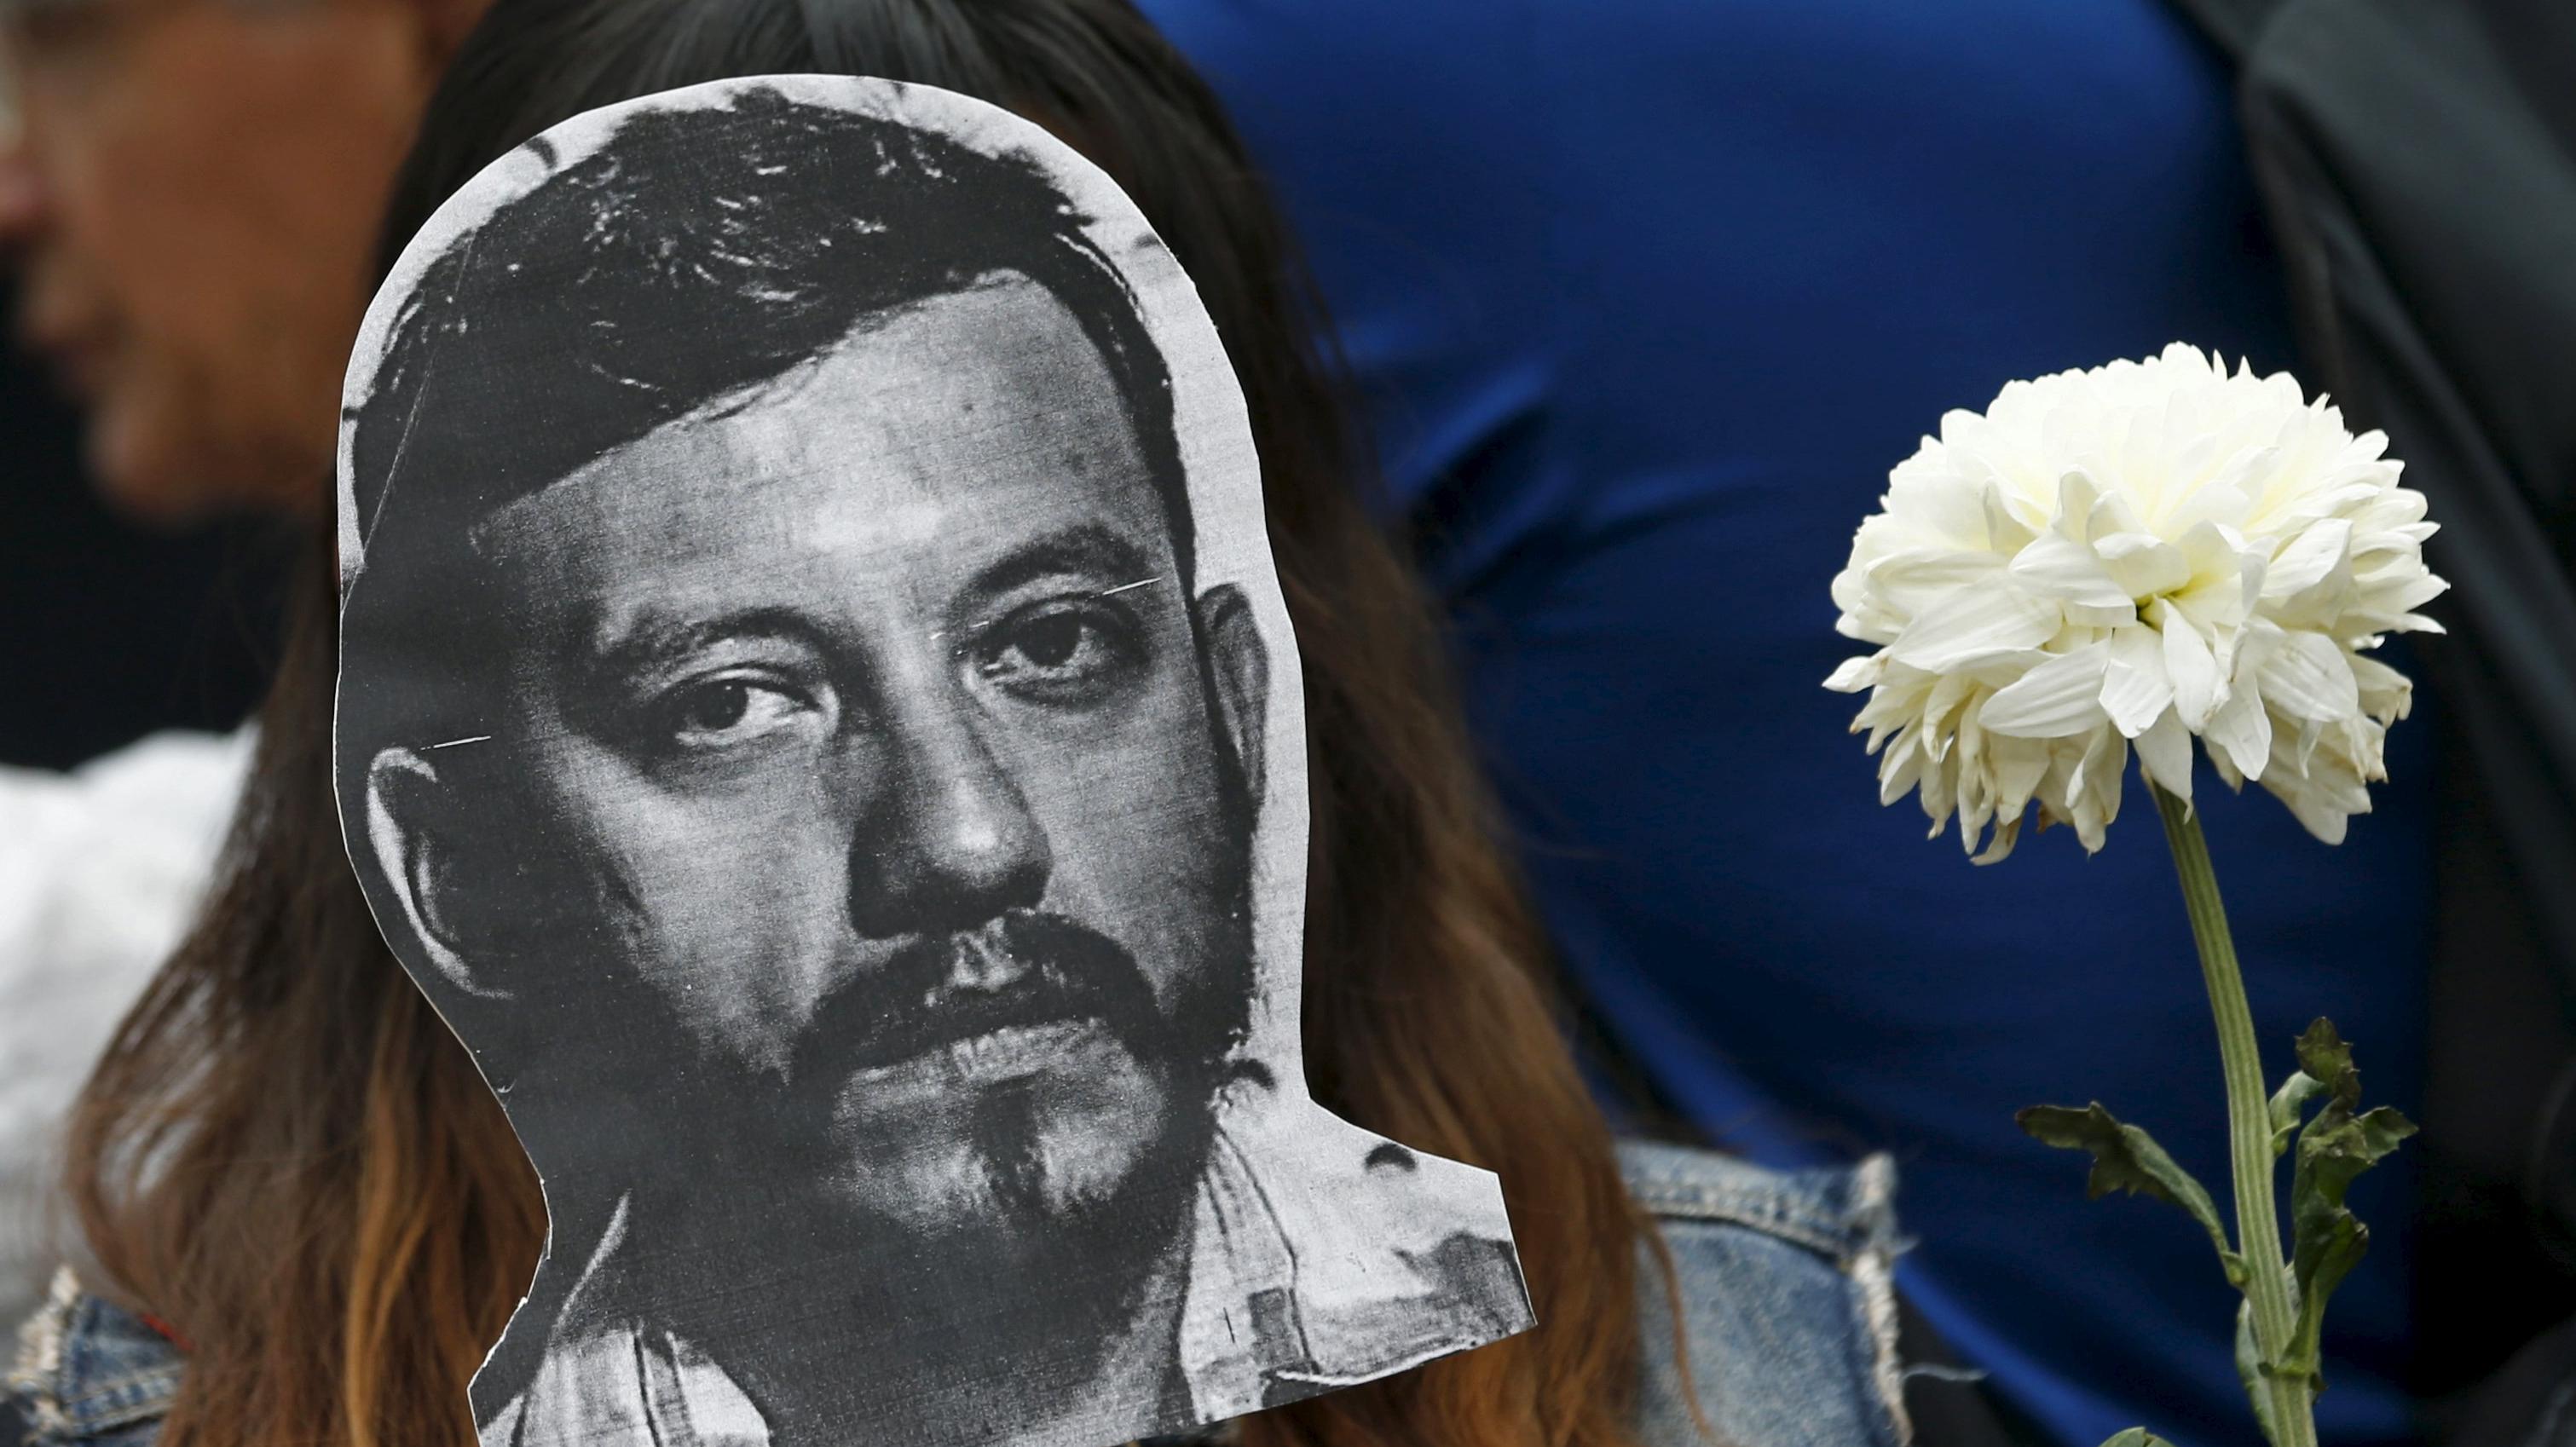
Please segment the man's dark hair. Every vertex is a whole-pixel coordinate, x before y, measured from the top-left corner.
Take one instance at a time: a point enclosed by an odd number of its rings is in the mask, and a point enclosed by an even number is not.
[[[471,533],[493,511],[668,423],[775,378],[829,348],[868,318],[1015,271],[1046,287],[1076,317],[1110,369],[1169,520],[1182,579],[1191,577],[1192,535],[1168,369],[1122,276],[1084,230],[1090,221],[1025,153],[988,154],[904,122],[808,103],[762,88],[741,93],[725,109],[643,110],[623,120],[604,145],[483,218],[429,264],[401,305],[371,391],[353,413],[350,466],[363,563],[347,595],[348,663],[372,660],[366,687],[341,690],[343,745],[422,742],[419,731],[483,732],[475,690],[452,687],[483,623]],[[527,147],[551,166],[554,148],[541,137]]]

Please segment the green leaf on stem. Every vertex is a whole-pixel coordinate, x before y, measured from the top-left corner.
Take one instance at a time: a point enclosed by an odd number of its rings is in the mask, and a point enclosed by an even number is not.
[[[2347,1210],[2338,1210],[2312,1231],[2302,1231],[2299,1248],[2300,1260],[2293,1269],[2297,1284],[2297,1314],[2283,1370],[2305,1376],[2312,1393],[2323,1392],[2321,1337],[2325,1305],[2342,1280],[2367,1252],[2369,1229]]]
[[[2359,1079],[2349,1045],[2341,1040],[2330,1020],[2319,1016],[2296,1041],[2294,1047],[2301,1071],[2349,1105],[2358,1101]]]
[[[2087,1181],[2088,1198],[2098,1199],[2116,1189],[2145,1195],[2181,1206],[2204,1227],[2218,1253],[2230,1283],[2242,1286],[2246,1266],[2231,1246],[2209,1193],[2191,1174],[2174,1161],[2144,1129],[2118,1121],[2097,1101],[2080,1111],[2069,1107],[2035,1106],[2016,1112],[2016,1123],[2030,1136],[2052,1147],[2086,1150],[2095,1160]]]
[[[2312,1390],[2323,1390],[2319,1343],[2327,1300],[2368,1249],[2369,1231],[2343,1204],[2352,1181],[2417,1131],[2414,1124],[2386,1105],[2356,1114],[2361,1085],[2350,1049],[2322,1017],[2297,1042],[2302,1072],[2322,1082],[2328,1101],[2299,1131],[2291,1194],[2293,1237],[2291,1276],[2295,1288],[2296,1318],[2282,1368],[2305,1375]]]
[[[2172,1447],[2166,1440],[2156,1436],[2143,1427],[2133,1427],[2117,1433],[2103,1443],[2101,1447]]]
[[[2300,1069],[2292,1072],[2268,1104],[2272,1153],[2276,1158],[2287,1152],[2308,1102],[2328,1089],[2326,1083]]]
[[[2252,1303],[2250,1299],[2240,1305],[2235,1336],[2234,1357],[2236,1368],[2247,1393],[2260,1431],[2267,1442],[2276,1443],[2282,1441],[2265,1380],[2270,1370],[2262,1361],[2254,1328]]]

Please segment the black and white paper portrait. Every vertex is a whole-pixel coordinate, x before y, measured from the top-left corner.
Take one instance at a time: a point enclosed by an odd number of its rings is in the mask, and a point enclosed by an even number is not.
[[[1258,469],[1236,381],[1189,280],[1112,181],[1040,129],[975,100],[883,81],[801,76],[717,83],[587,113],[508,155],[450,201],[408,249],[369,313],[345,394],[339,524],[345,606],[336,779],[347,841],[386,937],[496,1088],[543,1181],[552,1225],[544,1265],[473,1389],[485,1444],[1104,1444],[1242,1413],[1387,1374],[1524,1329],[1531,1320],[1495,1179],[1357,1130],[1310,1100],[1296,1043],[1307,785],[1297,656],[1265,539]]]

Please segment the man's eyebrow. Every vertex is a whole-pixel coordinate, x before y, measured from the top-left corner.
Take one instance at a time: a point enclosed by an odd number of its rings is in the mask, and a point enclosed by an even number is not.
[[[776,638],[813,642],[812,623],[791,609],[763,607],[698,618],[647,611],[619,625],[602,619],[583,630],[593,670],[608,675],[635,675],[676,664],[717,643],[745,637]]]
[[[1150,565],[1139,547],[1102,525],[1085,523],[1025,544],[980,571],[972,581],[971,592],[981,596],[992,596],[1042,578],[1064,574],[1088,574],[1113,577],[1127,584],[1146,579]]]

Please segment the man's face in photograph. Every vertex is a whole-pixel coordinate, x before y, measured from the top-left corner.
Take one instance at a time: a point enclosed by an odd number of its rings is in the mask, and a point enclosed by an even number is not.
[[[864,321],[838,344],[772,381],[668,423],[490,514],[475,534],[499,610],[504,739],[491,774],[533,836],[479,846],[542,864],[548,905],[576,916],[550,953],[509,961],[513,991],[596,1017],[627,1049],[662,1049],[691,1130],[769,1142],[821,1163],[823,1210],[1011,1253],[1057,1224],[1187,1192],[1221,1059],[1241,1028],[1251,987],[1247,770],[1257,769],[1264,658],[1231,588],[1194,598],[1175,551],[1174,522],[1105,359],[1057,296],[1009,271]]]
[[[385,938],[489,1079],[544,1186],[549,1250],[471,1390],[486,1447],[633,1441],[1017,1443],[1086,1447],[1214,1421],[1391,1373],[1529,1325],[1496,1180],[1340,1121],[1307,1094],[1297,1034],[1308,789],[1296,642],[1267,542],[1252,411],[1189,275],[1113,181],[1036,125],[969,97],[867,77],[773,76],[688,86],[574,116],[486,167],[411,239],[370,309],[345,396],[338,515],[343,602],[334,781],[351,856]]]

